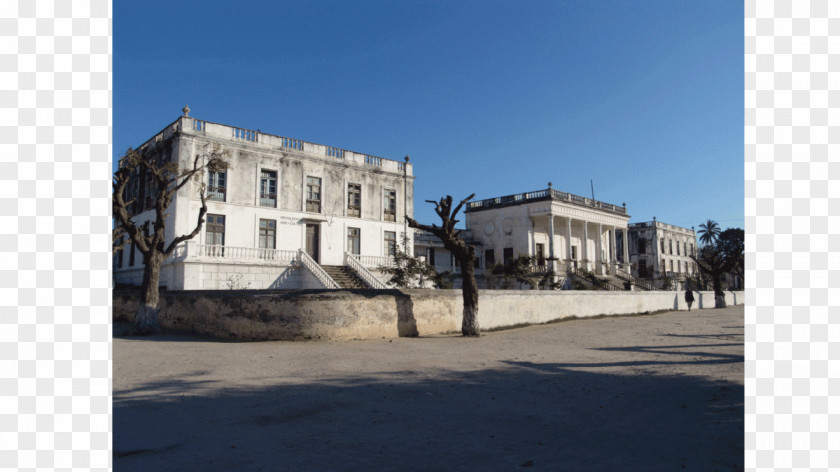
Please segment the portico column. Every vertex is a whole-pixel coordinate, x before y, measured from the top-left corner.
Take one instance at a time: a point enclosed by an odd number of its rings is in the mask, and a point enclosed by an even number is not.
[[[548,269],[555,272],[555,268],[554,237],[555,237],[554,230],[554,224],[553,215],[549,214],[548,217],[549,246],[549,252]]]
[[[571,269],[572,265],[571,259],[572,255],[571,248],[571,218],[567,218],[566,239],[566,270],[568,271]]]
[[[616,274],[617,257],[616,252],[616,234],[617,228],[614,226],[610,232],[610,241],[611,253],[610,258],[611,272],[612,276]]]
[[[582,242],[583,250],[583,268],[588,271],[590,268],[589,263],[590,265],[590,257],[588,247],[588,223],[584,219],[583,224],[583,244]]]
[[[596,269],[598,274],[602,274],[603,264],[605,261],[603,256],[602,237],[603,239],[602,224],[599,222],[598,227],[596,254]]]
[[[623,241],[624,269],[626,272],[631,273],[629,248],[628,243],[629,237],[627,228],[626,227],[622,229],[623,233]]]

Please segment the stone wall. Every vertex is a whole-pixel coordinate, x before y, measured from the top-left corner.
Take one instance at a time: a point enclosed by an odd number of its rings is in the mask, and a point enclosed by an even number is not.
[[[227,338],[262,340],[329,339],[366,339],[435,334],[460,331],[462,302],[460,290],[317,290],[291,291],[269,290],[162,291],[160,320],[163,327]],[[527,324],[536,324],[574,317],[583,318],[604,315],[638,314],[667,310],[686,310],[683,292],[625,292],[481,290],[479,301],[479,323],[483,330]],[[113,291],[113,313],[115,319],[132,321],[139,299],[137,291]],[[695,292],[695,308],[714,308],[713,292]],[[744,292],[726,292],[726,305],[743,305]]]

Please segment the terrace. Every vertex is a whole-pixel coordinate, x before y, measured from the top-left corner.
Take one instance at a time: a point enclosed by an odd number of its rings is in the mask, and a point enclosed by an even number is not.
[[[179,118],[144,144],[141,148],[153,142],[159,142],[169,137],[174,133],[179,131],[185,134],[206,136],[238,142],[251,144],[255,146],[294,152],[322,159],[333,160],[355,165],[380,169],[384,171],[413,176],[412,165],[407,162],[403,162],[344,149],[266,133],[259,130],[253,130],[200,120],[185,115]]]
[[[471,212],[531,202],[549,200],[563,202],[584,207],[597,209],[621,215],[626,217],[626,205],[619,206],[563,192],[553,189],[550,187],[547,189],[493,198],[471,202],[467,204],[466,212]]]

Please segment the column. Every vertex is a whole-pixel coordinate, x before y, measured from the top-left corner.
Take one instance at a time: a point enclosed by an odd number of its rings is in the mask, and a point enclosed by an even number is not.
[[[581,245],[582,247],[582,254],[583,268],[588,271],[590,268],[589,263],[590,257],[588,247],[588,223],[584,219],[583,224],[583,241]]]
[[[622,229],[623,235],[623,246],[624,270],[629,273],[631,273],[629,248],[628,243],[629,237],[627,228],[626,227]]]
[[[554,224],[553,215],[549,214],[548,217],[549,254],[548,265],[548,269],[554,271],[556,270],[555,264],[554,241],[555,234],[554,233]]]
[[[617,228],[613,227],[613,228],[610,232],[610,240],[611,254],[610,258],[611,274],[615,276],[616,267],[617,263],[616,246],[616,234]]]
[[[566,259],[567,263],[566,265],[567,271],[571,269],[572,265],[571,258],[572,253],[571,248],[571,218],[567,218],[566,244],[567,248],[566,255]]]
[[[603,256],[602,237],[603,239],[602,224],[598,222],[598,229],[596,249],[596,269],[598,274],[603,274],[603,264],[605,261]]]

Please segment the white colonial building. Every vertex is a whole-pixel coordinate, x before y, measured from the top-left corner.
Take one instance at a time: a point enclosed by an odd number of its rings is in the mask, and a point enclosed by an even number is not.
[[[677,281],[681,281],[697,272],[696,263],[689,257],[696,254],[696,234],[694,230],[660,222],[654,217],[653,221],[630,224],[628,228],[629,234],[629,240],[630,258],[634,276],[644,279],[653,279],[659,284],[666,277]]]
[[[497,263],[504,263],[521,255],[536,256],[539,265],[558,273],[566,273],[581,269],[600,275],[615,275],[616,271],[627,267],[629,261],[619,259],[616,234],[626,230],[629,217],[625,206],[619,206],[555,190],[550,183],[547,189],[471,202],[467,204],[465,225],[474,239],[481,243],[481,267],[488,268]],[[626,246],[621,254],[628,254]]]
[[[384,287],[368,270],[390,261],[397,244],[407,232],[404,215],[412,216],[414,176],[407,156],[403,162],[246,129],[199,120],[188,116],[189,108],[184,108],[184,114],[137,149],[142,152],[157,155],[188,168],[196,155],[206,155],[216,143],[229,153],[229,168],[223,172],[205,174],[203,180],[211,197],[207,203],[206,222],[199,235],[186,243],[163,265],[160,283],[170,289],[269,288],[335,288],[349,285]],[[180,190],[167,212],[167,240],[192,232],[201,206],[199,195],[200,182],[191,182]],[[142,259],[130,244],[114,258],[115,283],[139,285],[142,280]],[[139,223],[155,220],[143,177],[139,173],[129,186],[128,197],[137,199],[134,219]]]

